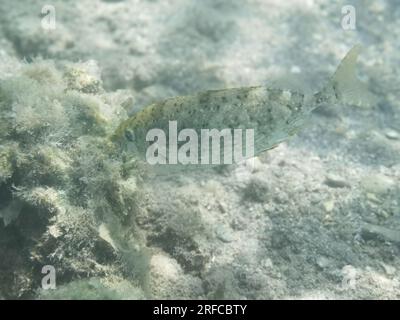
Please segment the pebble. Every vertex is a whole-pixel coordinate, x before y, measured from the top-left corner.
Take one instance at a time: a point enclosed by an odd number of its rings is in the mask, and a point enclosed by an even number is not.
[[[326,212],[328,212],[328,213],[333,211],[335,205],[335,201],[333,200],[329,200],[325,202],[324,201],[323,205]]]
[[[324,217],[323,223],[326,225],[332,223],[333,221],[333,219],[331,215],[330,214],[326,214]]]
[[[217,238],[223,242],[228,243],[233,241],[234,239],[233,235],[230,229],[224,226],[225,225],[219,225],[216,230],[216,234]]]
[[[227,207],[226,203],[222,201],[218,201],[218,206],[219,210],[223,213],[226,213],[227,211]]]
[[[319,204],[321,202],[321,198],[320,195],[312,194],[310,194],[310,203],[313,205]]]
[[[347,289],[355,289],[356,287],[356,282],[358,274],[358,272],[356,268],[354,266],[350,265],[347,265],[342,268],[341,273],[343,277],[342,282],[343,286]]]
[[[272,269],[274,265],[273,264],[272,260],[269,258],[265,258],[267,259],[263,259],[261,263],[262,266],[267,269]]]
[[[366,196],[368,200],[376,204],[378,204],[382,203],[382,200],[378,198],[375,194],[371,193],[367,193]]]
[[[389,129],[385,131],[385,136],[389,139],[394,140],[398,140],[400,139],[400,135],[397,131]]]
[[[380,263],[383,268],[384,269],[386,274],[389,275],[394,275],[396,272],[396,268],[392,266],[386,264],[382,262]]]
[[[362,236],[367,239],[374,238],[382,238],[387,241],[398,243],[400,243],[400,230],[395,230],[373,224],[365,223],[362,228]]]
[[[55,225],[51,225],[48,229],[48,232],[52,237],[57,238],[61,236],[62,235],[62,231]]]
[[[290,70],[291,73],[296,74],[300,74],[302,71],[300,67],[296,65],[293,65]]]
[[[361,187],[368,193],[374,194],[377,195],[382,195],[387,193],[393,186],[393,180],[381,174],[373,174],[363,178],[361,181]]]
[[[330,259],[326,257],[322,256],[320,257],[318,257],[316,261],[317,265],[322,269],[325,269],[329,267],[332,263]]]
[[[325,178],[325,184],[333,188],[339,188],[350,187],[350,185],[348,181],[347,181],[343,178],[339,176],[331,174],[327,174]]]

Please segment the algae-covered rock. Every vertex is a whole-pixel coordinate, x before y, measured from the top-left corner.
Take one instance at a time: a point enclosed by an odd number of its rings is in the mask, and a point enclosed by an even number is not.
[[[98,66],[95,61],[92,60],[82,65],[74,65],[68,68],[64,74],[64,78],[67,83],[67,88],[70,90],[76,90],[85,93],[99,93],[102,89],[102,83],[100,77],[100,71]]]
[[[20,284],[26,297],[35,297],[35,289],[40,286],[41,266],[48,265],[55,266],[57,281],[62,287],[50,297],[54,298],[141,298],[142,292],[134,286],[146,276],[143,271],[134,273],[136,261],[123,256],[131,251],[130,246],[134,246],[136,257],[140,257],[142,244],[129,231],[130,225],[123,226],[124,219],[130,219],[135,212],[137,195],[140,189],[133,171],[128,174],[123,168],[123,160],[109,137],[121,121],[126,118],[124,102],[131,100],[130,94],[125,91],[109,94],[102,89],[99,69],[94,61],[83,63],[56,63],[44,60],[23,65],[12,75],[0,80],[0,170],[0,221],[7,228],[17,229],[22,241],[26,241],[24,250],[35,267],[32,275],[32,280]],[[119,278],[126,290],[110,284],[111,275]],[[104,240],[104,233],[98,232],[107,226],[108,238]],[[18,292],[8,292],[7,296],[19,296]],[[41,293],[43,299],[50,296],[45,293]],[[115,240],[115,245],[111,245],[109,239]],[[123,241],[126,236],[130,241]],[[17,256],[24,253],[16,252]]]

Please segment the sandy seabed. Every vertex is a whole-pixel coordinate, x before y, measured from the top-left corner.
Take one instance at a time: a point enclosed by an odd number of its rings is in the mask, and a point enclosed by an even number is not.
[[[400,6],[396,1],[254,0],[209,0],[195,1],[173,0],[112,0],[50,1],[56,12],[56,29],[43,29],[41,11],[45,2],[0,0],[0,215],[5,223],[0,225],[0,298],[169,299],[400,299],[400,75]],[[368,108],[347,105],[329,106],[316,110],[305,129],[295,137],[257,158],[254,166],[242,165],[208,174],[176,174],[163,179],[142,178],[138,168],[121,170],[122,159],[115,155],[102,138],[113,132],[120,122],[152,102],[205,90],[268,84],[273,78],[300,84],[306,89],[316,91],[328,80],[347,51],[356,43],[363,44],[358,66],[359,74],[378,101]],[[43,265],[55,266],[57,290],[41,290]],[[342,26],[342,7],[349,4],[355,6],[356,30],[344,30]]]

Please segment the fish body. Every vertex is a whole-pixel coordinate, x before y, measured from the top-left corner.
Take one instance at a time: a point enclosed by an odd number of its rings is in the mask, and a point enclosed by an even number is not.
[[[259,86],[260,87],[236,88],[203,92],[192,96],[175,97],[149,106],[122,124],[116,133],[116,140],[133,139],[137,142],[138,151],[143,153],[149,144],[145,143],[147,133],[154,128],[158,128],[168,133],[170,121],[176,121],[178,132],[186,128],[194,129],[200,137],[202,129],[254,129],[255,135],[255,153],[257,154],[272,147],[300,129],[309,112],[313,109],[310,98],[301,93]]]
[[[254,139],[253,152],[249,156],[255,156],[275,146],[290,137],[303,128],[313,110],[324,104],[334,104],[339,102],[362,103],[362,97],[366,95],[366,91],[355,75],[355,66],[360,47],[356,45],[346,56],[339,66],[335,74],[321,91],[316,93],[310,93],[265,86],[237,88],[208,91],[189,96],[174,97],[146,107],[121,124],[115,133],[112,139],[126,150],[131,150],[138,158],[145,159],[149,147],[154,141],[148,141],[147,136],[150,130],[157,128],[166,133],[167,141],[169,138],[171,122],[176,122],[177,132],[187,129],[194,130],[200,138],[204,129],[228,130],[232,132],[236,129],[247,130],[253,130]],[[199,146],[196,154],[200,164],[201,150]],[[244,143],[241,147],[244,155],[246,154]],[[236,143],[229,140],[222,143]],[[180,141],[181,146],[185,141]]]

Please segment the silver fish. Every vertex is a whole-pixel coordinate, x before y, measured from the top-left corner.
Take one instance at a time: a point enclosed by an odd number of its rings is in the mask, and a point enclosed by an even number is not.
[[[323,105],[329,104],[348,103],[360,105],[370,103],[372,99],[371,94],[367,92],[365,85],[358,80],[355,73],[356,61],[361,47],[357,44],[348,53],[342,61],[334,74],[323,89],[316,93],[308,93],[295,90],[288,90],[265,86],[247,87],[208,91],[189,96],[174,97],[148,106],[121,124],[111,139],[133,156],[139,159],[144,159],[151,142],[145,140],[150,129],[158,128],[166,132],[167,140],[171,121],[176,121],[178,131],[185,129],[194,129],[200,138],[202,129],[215,129],[222,130],[227,128],[231,130],[240,129],[244,130],[249,129],[254,130],[254,153],[250,156],[256,156],[262,152],[272,148],[290,137],[303,128],[313,110]],[[196,155],[201,164],[200,146]]]

